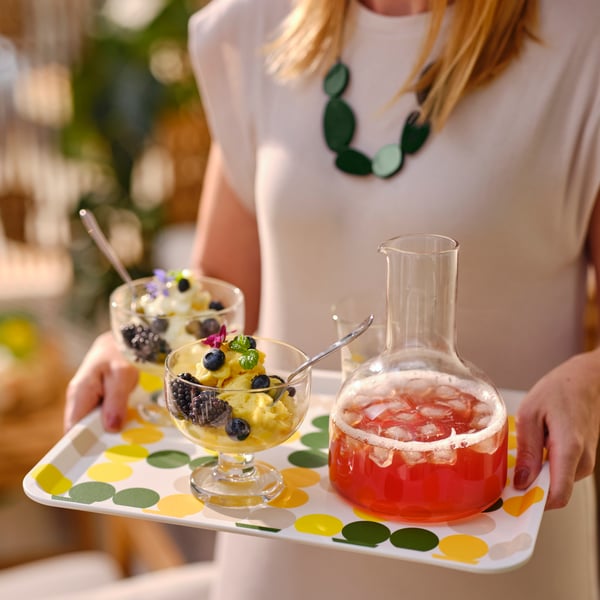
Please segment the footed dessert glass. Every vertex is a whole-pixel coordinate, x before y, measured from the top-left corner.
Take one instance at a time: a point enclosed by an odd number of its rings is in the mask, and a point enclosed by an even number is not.
[[[458,242],[445,236],[425,234],[398,237],[383,243],[379,249],[387,258],[387,294],[386,347],[382,353],[359,366],[340,387],[330,422],[329,475],[333,487],[348,500],[364,509],[406,521],[435,522],[454,520],[475,514],[489,507],[501,496],[507,478],[507,415],[505,405],[496,388],[486,375],[458,355],[455,345],[455,313],[457,282]]]
[[[307,356],[297,348],[283,342],[241,335],[228,336],[223,332],[206,340],[185,345],[169,354],[166,361],[165,390],[167,405],[174,423],[184,436],[205,449],[216,453],[216,457],[190,474],[191,492],[203,502],[226,507],[246,507],[260,505],[277,497],[284,487],[281,474],[274,466],[254,459],[255,453],[278,445],[286,441],[300,426],[308,410],[312,370],[308,367],[289,383],[285,381],[287,376],[306,360]]]
[[[110,315],[112,332],[121,352],[140,372],[140,385],[149,395],[149,400],[138,405],[138,413],[147,421],[165,426],[172,425],[164,400],[163,385],[165,359],[169,352],[185,344],[217,333],[224,324],[232,331],[244,332],[245,306],[243,292],[237,287],[224,281],[199,275],[190,270],[165,272],[157,269],[153,277],[142,278],[122,285],[114,290],[110,297]]]

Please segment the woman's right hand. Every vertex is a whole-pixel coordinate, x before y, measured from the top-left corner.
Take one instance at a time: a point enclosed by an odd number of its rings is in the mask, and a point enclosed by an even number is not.
[[[121,430],[125,422],[129,395],[137,385],[139,375],[138,370],[123,357],[117,347],[111,332],[107,332],[100,335],[94,342],[67,387],[64,417],[64,428],[66,432],[96,407],[101,404],[102,423],[106,431],[113,432]]]

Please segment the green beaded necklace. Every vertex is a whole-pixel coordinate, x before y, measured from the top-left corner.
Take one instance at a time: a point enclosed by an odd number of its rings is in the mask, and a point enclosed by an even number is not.
[[[349,68],[339,59],[327,73],[323,83],[324,91],[329,97],[323,115],[323,128],[326,144],[336,155],[335,164],[338,169],[349,174],[363,176],[373,174],[381,178],[388,178],[400,171],[404,163],[404,155],[417,153],[428,138],[431,128],[429,121],[422,124],[418,124],[419,110],[412,111],[406,119],[398,142],[386,145],[379,149],[372,159],[363,153],[351,147],[351,143],[356,126],[356,120],[353,110],[341,97],[348,85],[350,77]],[[424,101],[427,92],[417,95],[419,106]]]

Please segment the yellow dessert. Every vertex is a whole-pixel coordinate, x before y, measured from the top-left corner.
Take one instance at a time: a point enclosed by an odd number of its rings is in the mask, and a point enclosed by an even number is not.
[[[179,374],[179,379],[171,382],[171,393],[180,412],[176,417],[176,424],[184,433],[207,448],[228,452],[253,452],[274,446],[287,439],[299,424],[300,419],[294,398],[294,388],[286,386],[280,377],[268,374],[265,368],[265,354],[255,347],[255,339],[241,334],[227,340],[224,328],[219,335],[211,336],[205,341],[206,348],[192,373]],[[202,389],[185,383],[208,386]]]

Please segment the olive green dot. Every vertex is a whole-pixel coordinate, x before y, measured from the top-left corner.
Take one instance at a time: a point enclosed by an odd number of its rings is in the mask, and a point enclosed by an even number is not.
[[[329,426],[329,415],[322,415],[320,416],[315,418],[311,421],[312,425],[318,429],[327,430],[328,430]]]
[[[140,508],[147,508],[156,504],[159,500],[160,496],[156,491],[145,488],[129,488],[118,492],[113,496],[113,501],[116,505]]]
[[[163,450],[150,454],[146,459],[149,464],[155,467],[166,469],[176,468],[188,464],[190,459],[188,454],[180,451],[172,450]]]
[[[430,530],[413,527],[409,527],[398,530],[392,533],[390,537],[390,541],[394,547],[426,552],[434,549],[439,543],[439,539],[437,535]]]
[[[327,431],[320,431],[316,432],[311,432],[304,435],[299,440],[306,446],[317,449],[321,448],[328,448],[329,444],[329,437]]]
[[[112,497],[115,493],[115,487],[109,484],[102,482],[84,482],[86,483],[77,484],[69,490],[69,494],[70,498],[77,502],[84,504],[89,504],[106,500]]]
[[[295,466],[309,468],[319,468],[328,464],[328,455],[318,450],[299,450],[291,453],[288,457],[288,461]]]
[[[347,524],[342,530],[342,535],[349,541],[371,545],[376,545],[385,541],[390,537],[391,533],[390,529],[383,524],[371,521],[358,521]]]

